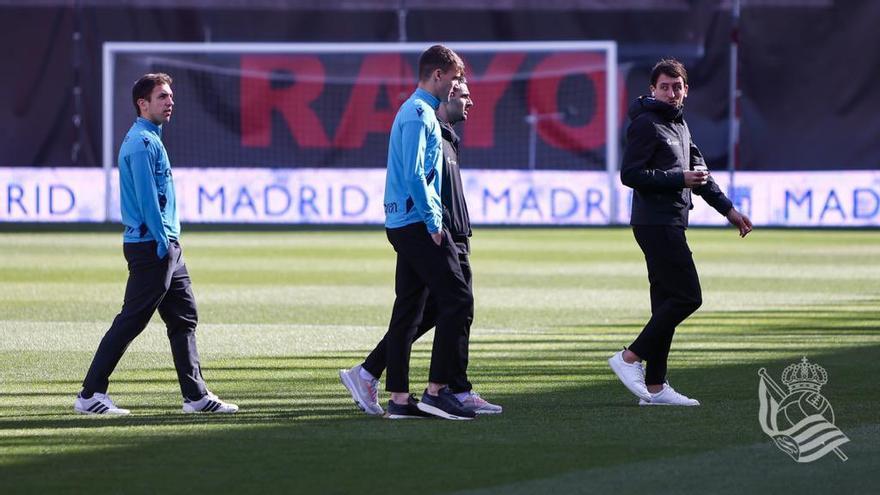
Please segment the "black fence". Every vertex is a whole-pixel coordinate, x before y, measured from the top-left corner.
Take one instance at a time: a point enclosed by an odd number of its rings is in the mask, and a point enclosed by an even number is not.
[[[0,1],[0,38],[9,49],[6,67],[0,78],[9,95],[0,102],[0,140],[1,166],[97,166],[101,164],[102,45],[108,41],[181,42],[391,42],[581,40],[616,40],[625,96],[629,99],[647,91],[649,67],[660,57],[673,56],[685,62],[691,75],[687,114],[694,136],[710,162],[720,169],[728,162],[730,49],[732,37],[738,42],[740,140],[736,162],[739,170],[806,170],[877,169],[880,164],[880,121],[874,117],[880,96],[876,75],[880,72],[880,29],[880,3],[867,0],[743,1],[739,30],[734,32],[730,1],[571,1],[443,2],[444,11],[427,1],[332,2],[300,1],[125,1]],[[587,169],[595,156],[583,155]]]

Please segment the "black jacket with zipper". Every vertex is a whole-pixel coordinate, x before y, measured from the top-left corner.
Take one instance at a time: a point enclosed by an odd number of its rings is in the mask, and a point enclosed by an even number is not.
[[[443,164],[442,171],[441,200],[443,207],[443,225],[449,230],[456,242],[463,243],[468,243],[467,238],[472,235],[470,220],[463,187],[458,159],[459,145],[460,139],[450,124],[441,121],[440,125],[442,137]]]
[[[683,118],[681,109],[657,100],[653,97],[641,96],[632,103],[629,109],[630,124],[627,130],[626,143],[620,174],[622,183],[633,189],[631,225],[666,225],[687,227],[689,210],[693,208],[691,191],[700,196],[719,213],[726,216],[733,205],[710,176],[706,185],[688,189],[684,185],[684,171],[693,170],[695,165],[706,165],[702,155],[692,140],[687,124]]]

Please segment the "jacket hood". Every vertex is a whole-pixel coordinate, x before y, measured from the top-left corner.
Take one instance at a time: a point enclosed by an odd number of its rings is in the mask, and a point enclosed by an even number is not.
[[[682,114],[682,109],[658,100],[651,96],[641,96],[632,102],[627,113],[631,121],[643,113],[650,112],[658,114],[663,118],[670,121],[681,118]]]

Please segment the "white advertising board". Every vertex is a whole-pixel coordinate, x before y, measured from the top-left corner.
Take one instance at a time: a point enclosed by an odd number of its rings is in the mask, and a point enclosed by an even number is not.
[[[372,224],[382,224],[385,169],[203,169],[181,168],[173,171],[181,221],[195,223]],[[618,182],[618,218],[611,218],[611,199],[606,172],[465,170],[461,173],[473,224],[516,225],[603,225],[628,222],[631,192]],[[880,171],[849,171],[845,172],[737,172],[732,192],[729,173],[717,172],[712,175],[740,210],[751,217],[756,226],[853,227],[880,226]],[[118,181],[115,170],[110,182],[110,219],[106,219],[104,171],[96,168],[0,168],[0,222],[98,222],[119,220]],[[722,225],[727,221],[694,194],[694,208],[690,216],[690,225]]]

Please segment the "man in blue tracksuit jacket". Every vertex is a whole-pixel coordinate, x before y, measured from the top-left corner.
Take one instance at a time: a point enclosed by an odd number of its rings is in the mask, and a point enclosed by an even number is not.
[[[444,211],[443,225],[449,232],[457,248],[460,267],[465,280],[472,291],[472,271],[470,261],[470,239],[472,232],[459,163],[459,152],[460,140],[453,127],[458,122],[465,121],[474,103],[466,81],[463,77],[454,87],[448,102],[441,103],[435,113],[440,123],[443,141],[442,152],[441,197]],[[348,390],[357,406],[369,415],[380,415],[385,413],[378,401],[379,378],[384,373],[387,363],[386,341],[382,339],[361,364],[349,369],[339,370],[340,381]],[[463,332],[459,337],[458,365],[448,386],[464,406],[478,414],[500,414],[504,409],[499,405],[490,403],[475,392],[467,374],[469,358],[469,339],[474,310],[471,305]],[[424,308],[420,325],[414,336],[415,341],[436,325],[438,306],[430,294]]]
[[[118,408],[107,394],[109,378],[128,346],[144,329],[157,309],[166,325],[174,363],[184,401],[183,412],[209,412],[232,413],[239,409],[236,405],[223,402],[207,390],[201,371],[195,336],[197,312],[190,280],[179,243],[180,228],[170,162],[161,140],[162,125],[169,122],[174,104],[170,77],[166,74],[145,74],[133,86],[133,101],[138,117],[126,135],[119,153],[120,200],[124,227],[123,249],[128,265],[129,275],[122,309],[100,343],[74,405],[75,411],[82,414],[125,415],[129,410]]]
[[[442,142],[441,127],[435,113],[440,103],[447,100],[454,86],[463,76],[464,64],[459,56],[447,46],[435,45],[426,50],[419,59],[419,87],[400,108],[393,123],[390,136],[384,201],[386,234],[397,254],[395,285],[396,296],[388,331],[384,339],[387,347],[387,371],[386,388],[391,394],[387,417],[398,418],[432,415],[450,419],[472,419],[475,413],[466,409],[447,386],[453,380],[459,360],[458,340],[467,324],[473,302],[473,298],[461,269],[457,248],[448,230],[443,228],[443,209],[441,200],[442,166]],[[427,389],[419,402],[409,394],[409,362],[412,343],[421,322],[429,292],[436,300],[438,313]]]

